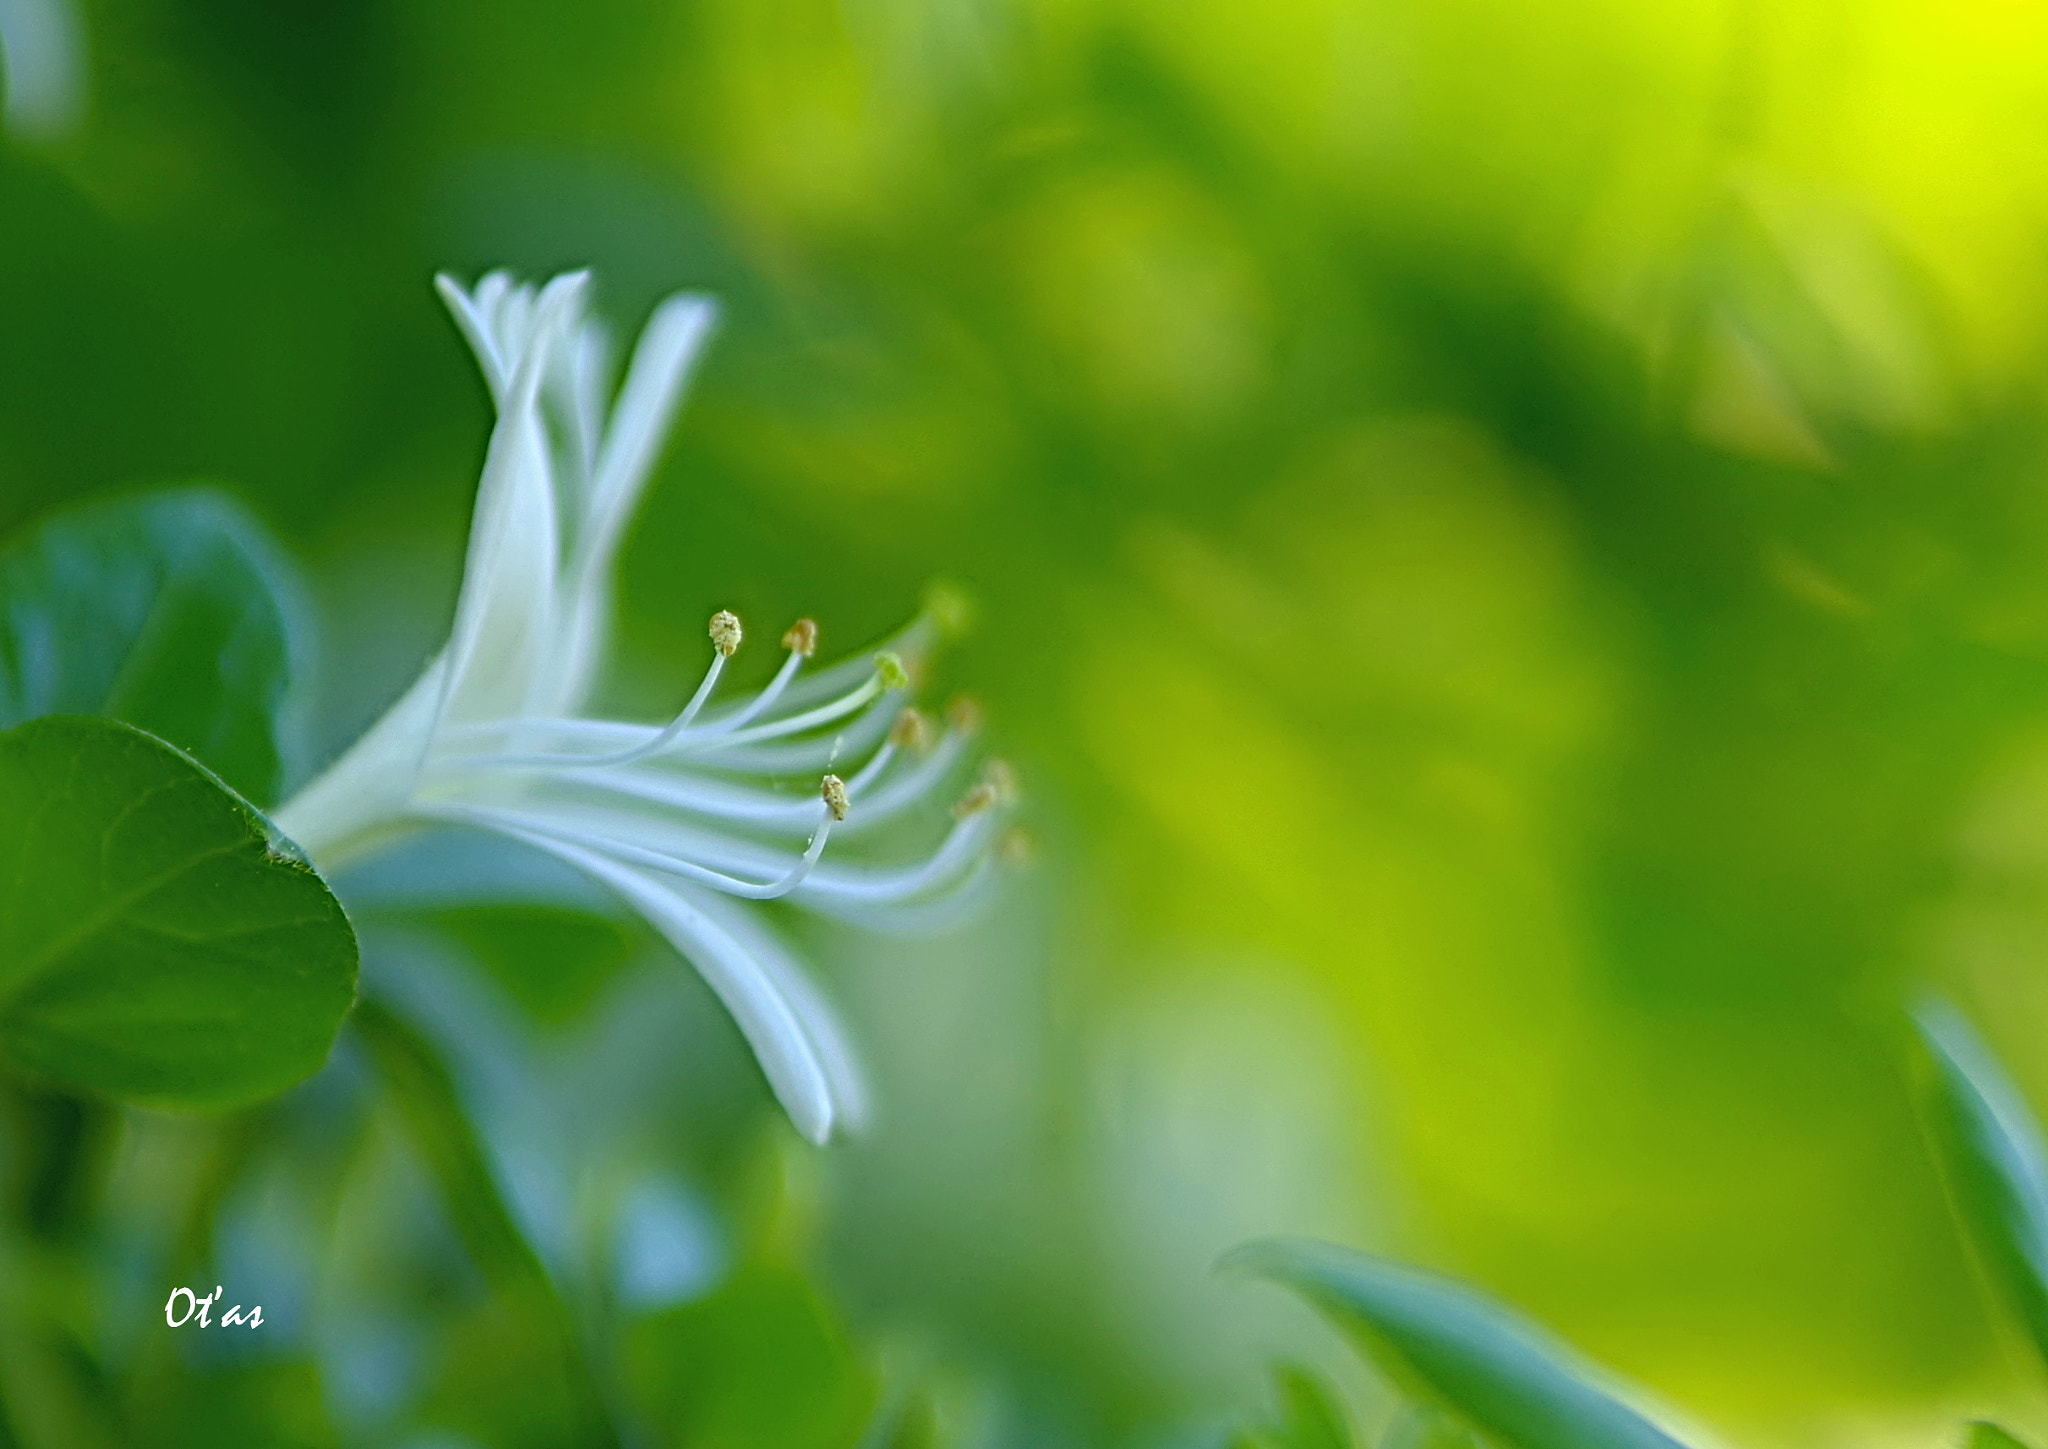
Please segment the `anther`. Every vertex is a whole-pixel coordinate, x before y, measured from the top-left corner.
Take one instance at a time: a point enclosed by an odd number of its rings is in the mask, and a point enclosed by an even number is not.
[[[974,784],[954,806],[952,813],[957,820],[965,820],[999,804],[997,788],[985,780]]]
[[[982,711],[978,701],[971,696],[961,695],[950,701],[946,708],[946,719],[953,728],[963,733],[970,733],[979,728],[982,721]]]
[[[799,620],[788,629],[781,640],[782,647],[804,657],[810,657],[815,654],[818,641],[818,626],[813,619],[805,618]]]
[[[875,663],[884,688],[893,690],[909,688],[910,678],[901,658],[895,652],[885,651],[875,655]]]
[[[834,822],[847,819],[849,804],[846,787],[840,777],[827,773],[821,780],[821,795]]]
[[[933,737],[932,727],[927,717],[914,707],[908,707],[900,712],[892,724],[888,738],[890,742],[900,748],[922,753],[931,745]]]
[[[1020,797],[1021,791],[1016,771],[1006,760],[995,758],[989,760],[984,767],[983,780],[995,793],[995,803],[1005,807],[1015,804]]]
[[[708,630],[709,636],[719,654],[729,658],[736,652],[742,642],[743,632],[740,619],[729,611],[722,610],[712,616]]]

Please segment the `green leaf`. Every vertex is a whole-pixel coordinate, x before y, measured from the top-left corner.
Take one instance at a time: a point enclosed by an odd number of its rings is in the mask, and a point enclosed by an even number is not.
[[[1469,1429],[1450,1416],[1427,1405],[1410,1404],[1403,1410],[1380,1441],[1378,1449],[1479,1449],[1478,1442]]]
[[[679,1445],[717,1445],[724,1449],[777,1449],[797,1445],[850,1445],[856,1441],[874,1398],[874,1388],[831,1307],[807,1278],[785,1267],[757,1263],[744,1268],[709,1297],[640,1320],[630,1331],[627,1349],[628,1378],[647,1417]]]
[[[1965,1449],[2031,1449],[2026,1443],[1997,1425],[1987,1421],[1977,1421],[1970,1424],[1965,1442]]]
[[[0,734],[0,1054],[25,1074],[72,1089],[161,1104],[218,1107],[268,1096],[319,1068],[353,999],[357,956],[353,933],[338,903],[296,848],[203,768],[163,742],[115,720],[53,717]]]
[[[1955,1210],[1997,1293],[2008,1304],[2044,1361],[2048,1361],[2048,1157],[2036,1119],[1987,1046],[1959,1012],[1939,1001],[1923,1005],[1916,1018],[1932,1064],[1923,1097],[1929,1132]]]
[[[1344,1410],[1328,1386],[1307,1370],[1297,1366],[1286,1366],[1278,1372],[1283,1418],[1275,1441],[1287,1449],[1354,1449],[1354,1439]]]
[[[292,672],[286,600],[291,591],[286,572],[257,524],[223,494],[195,487],[89,504],[57,515],[0,555],[0,729],[51,714],[109,715],[151,732],[196,756],[247,798],[274,800],[280,775],[278,715]]]
[[[1464,1286],[1329,1244],[1291,1240],[1254,1243],[1228,1256],[1226,1265],[1247,1268],[1289,1285],[1364,1339],[1376,1361],[1416,1397],[1435,1401],[1505,1449],[1680,1449],[1677,1441],[1594,1383],[1594,1375],[1533,1325]]]
[[[531,1019],[550,1028],[573,1025],[631,961],[637,942],[618,922],[582,911],[541,904],[507,902],[439,907],[421,913],[425,923],[445,931],[472,954],[488,974]]]
[[[568,1444],[614,1445],[603,1396],[565,1303],[500,1193],[484,1148],[461,1104],[454,1077],[429,1040],[373,999],[363,1001],[353,1024],[424,1164],[438,1183],[449,1218],[490,1293],[456,1325],[441,1355],[440,1381],[433,1396],[440,1416],[494,1444],[511,1446]]]

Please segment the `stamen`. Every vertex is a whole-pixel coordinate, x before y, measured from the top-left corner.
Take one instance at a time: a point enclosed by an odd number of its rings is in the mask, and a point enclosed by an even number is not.
[[[879,902],[909,900],[948,883],[982,854],[998,817],[985,813],[955,824],[935,852],[915,866],[877,870],[844,866],[819,872],[805,884],[803,899]]]
[[[833,821],[844,821],[847,817],[849,804],[847,787],[840,777],[827,773],[821,780],[821,794]]]
[[[878,902],[863,899],[822,897],[808,891],[804,899],[807,907],[846,922],[904,937],[924,936],[951,929],[980,912],[1002,884],[1002,873],[996,862],[985,854],[941,894],[914,901],[894,899]]]
[[[802,618],[792,625],[782,638],[782,647],[805,657],[813,657],[817,648],[819,632],[817,622],[808,618]]]
[[[640,801],[724,823],[788,829],[807,826],[816,809],[811,801],[785,794],[779,795],[663,767],[571,772],[535,783],[537,800],[561,799],[577,802],[605,798]],[[858,799],[858,776],[848,782],[849,796]],[[864,798],[861,823],[865,827],[869,813]]]
[[[1015,770],[1005,761],[993,758],[985,765],[983,778],[970,788],[953,808],[955,819],[963,820],[987,810],[1008,807],[1015,804],[1020,794]]]
[[[955,805],[952,812],[956,820],[964,821],[976,815],[993,808],[1000,802],[995,786],[986,781],[981,781],[972,786]]]
[[[565,753],[489,754],[472,757],[475,763],[495,766],[536,768],[613,766],[635,763],[666,750],[692,723],[715,687],[731,651],[719,650],[697,688],[682,710],[652,738],[639,745],[621,751],[598,755],[581,755]]]
[[[698,750],[707,754],[732,746],[799,733],[833,721],[857,710],[881,694],[887,686],[879,670],[861,686],[838,699],[804,713],[749,728],[722,732],[702,742]]]
[[[995,857],[1000,864],[1008,868],[1019,869],[1029,865],[1035,857],[1037,849],[1035,838],[1021,827],[1011,827],[999,840],[994,851]]]
[[[983,780],[994,790],[997,804],[1006,807],[1016,804],[1022,794],[1016,772],[1009,762],[1000,758],[992,758],[985,764]]]
[[[946,707],[946,717],[951,727],[964,732],[973,732],[981,726],[983,715],[980,704],[973,696],[961,695],[951,700]]]
[[[770,707],[783,693],[807,656],[804,651],[792,649],[770,683],[745,706],[731,716],[711,722],[705,727],[708,734],[728,734],[756,718]]]
[[[921,754],[930,748],[934,735],[928,718],[914,707],[907,707],[901,711],[892,725],[888,738],[889,744]]]
[[[740,619],[729,611],[722,610],[712,616],[708,629],[709,636],[721,657],[729,658],[736,652],[743,640],[743,631]]]
[[[859,797],[868,785],[882,773],[893,758],[897,749],[894,740],[885,742],[845,786],[849,797]]]
[[[529,812],[454,805],[429,806],[425,813],[491,830],[544,847],[550,841],[583,847],[619,860],[689,879],[737,897],[762,900],[779,898],[799,887],[811,873],[826,846],[834,820],[828,808],[810,838],[804,853],[780,878],[764,883],[750,882],[670,854],[592,833],[565,828]]]
[[[914,766],[868,794],[858,788],[850,787],[863,808],[858,819],[849,823],[848,829],[864,830],[893,817],[927,797],[937,783],[949,775],[970,744],[970,738],[957,731],[949,731],[934,750]],[[885,745],[877,754],[878,759],[892,747]],[[865,784],[861,777],[855,778],[854,787]]]
[[[900,656],[892,651],[884,651],[875,655],[875,663],[880,678],[885,688],[893,690],[907,689],[912,682]]]

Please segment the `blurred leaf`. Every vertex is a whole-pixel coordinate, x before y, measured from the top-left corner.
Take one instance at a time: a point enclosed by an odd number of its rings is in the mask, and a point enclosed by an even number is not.
[[[859,1449],[938,1449],[946,1441],[942,1434],[937,1408],[930,1396],[922,1392],[905,1396],[879,1413],[859,1440]]]
[[[222,1444],[261,1444],[274,1449],[329,1449],[338,1442],[325,1410],[326,1400],[317,1368],[311,1362],[259,1360],[196,1371],[172,1360],[139,1385],[131,1411],[135,1449],[193,1449]]]
[[[710,1297],[647,1318],[633,1327],[628,1344],[629,1375],[646,1413],[685,1449],[777,1449],[794,1444],[826,1449],[856,1443],[873,1390],[852,1356],[833,1313],[808,1281],[791,1270],[757,1266],[742,1271]]]
[[[1353,1449],[1357,1442],[1343,1410],[1327,1386],[1306,1369],[1288,1364],[1277,1371],[1281,1413],[1277,1425],[1240,1433],[1232,1442],[1241,1449]]]
[[[491,903],[448,907],[429,911],[427,919],[466,946],[508,995],[536,1021],[557,1027],[576,1020],[632,956],[634,937],[616,921],[561,907],[533,904]]]
[[[1480,1449],[1478,1442],[1470,1430],[1449,1416],[1427,1405],[1411,1404],[1406,1406],[1379,1442],[1378,1449]]]
[[[430,1041],[376,1001],[365,1000],[352,1020],[441,1195],[461,1241],[491,1290],[490,1298],[458,1324],[445,1356],[444,1379],[436,1398],[442,1413],[484,1433],[489,1442],[509,1445],[612,1444],[617,1442],[581,1344],[552,1280],[505,1203],[481,1144],[462,1106],[453,1078]]]
[[[1516,1449],[1677,1449],[1678,1442],[1594,1384],[1589,1373],[1572,1362],[1568,1352],[1511,1312],[1461,1285],[1326,1243],[1275,1240],[1247,1245],[1224,1260],[1288,1284],[1365,1339],[1377,1362],[1413,1393],[1438,1401],[1496,1443]]]
[[[278,713],[291,677],[292,653],[282,564],[256,523],[226,496],[207,489],[181,489],[90,504],[59,514],[0,554],[0,728],[51,714],[104,715],[124,720],[186,749],[251,800],[274,801],[279,783]]]
[[[7,1449],[110,1449],[123,1441],[117,1431],[116,1414],[103,1376],[71,1335],[51,1322],[22,1293],[25,1284],[17,1280],[7,1285],[0,1322],[0,1416],[0,1445]]]
[[[1344,1410],[1326,1384],[1304,1368],[1290,1365],[1281,1369],[1278,1375],[1283,1411],[1282,1425],[1275,1442],[1286,1449],[1353,1449],[1355,1442]]]
[[[560,1446],[615,1443],[592,1415],[582,1371],[565,1351],[559,1307],[550,1291],[535,1283],[492,1295],[458,1318],[437,1353],[438,1374],[422,1418],[502,1449],[556,1449]]]
[[[452,1077],[429,1041],[376,1000],[361,1001],[352,1019],[417,1149],[439,1186],[458,1235],[486,1281],[496,1288],[514,1288],[546,1280],[545,1271],[501,1196],[484,1151],[464,1111]]]
[[[1993,1054],[1958,1011],[1937,1000],[1922,1007],[1916,1019],[1934,1065],[1924,1093],[1929,1131],[1956,1212],[1995,1289],[2018,1318],[2038,1353],[2048,1362],[2048,1158],[2037,1121]]]
[[[1969,1427],[1964,1449],[2031,1449],[2026,1443],[1995,1424],[1985,1421],[1975,1421]]]
[[[163,742],[114,720],[42,718],[0,736],[0,1052],[26,1073],[70,1088],[155,1103],[213,1107],[249,1101],[278,1091],[318,1069],[354,996],[357,944],[342,909],[304,858],[257,813],[202,768]]]

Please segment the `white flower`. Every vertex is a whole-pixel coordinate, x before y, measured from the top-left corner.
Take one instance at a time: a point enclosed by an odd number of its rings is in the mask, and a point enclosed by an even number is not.
[[[558,277],[536,292],[494,272],[467,293],[444,277],[439,286],[479,361],[497,406],[450,641],[407,693],[324,773],[276,813],[277,824],[328,871],[427,826],[476,826],[553,854],[612,889],[691,960],[733,1013],[795,1125],[815,1142],[861,1115],[861,1086],[843,1033],[803,971],[741,901],[780,898],[847,919],[877,924],[980,878],[1011,786],[999,764],[964,795],[949,833],[927,858],[902,866],[824,862],[827,841],[899,816],[956,777],[973,733],[972,711],[958,711],[942,735],[904,703],[908,669],[918,667],[937,629],[929,613],[897,636],[890,651],[805,673],[819,631],[806,619],[782,637],[788,657],[764,689],[732,704],[716,701],[716,684],[741,642],[741,622],[723,611],[711,620],[710,665],[682,711],[664,725],[593,719],[584,710],[604,653],[614,557],[714,315],[708,300],[680,295],[660,305],[647,325],[614,401],[605,331],[583,313],[587,273]]]

